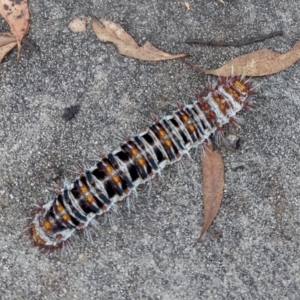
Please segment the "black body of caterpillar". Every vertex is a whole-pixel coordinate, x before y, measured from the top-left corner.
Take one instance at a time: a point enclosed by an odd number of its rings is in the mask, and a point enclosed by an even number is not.
[[[230,77],[221,77],[207,88],[206,96],[197,95],[194,103],[187,105],[182,105],[170,115],[153,122],[146,131],[129,139],[116,150],[100,159],[94,166],[83,171],[72,184],[65,185],[52,200],[38,208],[30,224],[30,229],[34,244],[42,248],[53,249],[61,247],[73,234],[76,230],[86,228],[95,216],[101,215],[114,209],[115,203],[124,200],[134,192],[139,185],[149,181],[166,166],[178,161],[193,148],[202,146],[209,141],[212,135],[222,134],[223,127],[227,124],[232,125],[238,125],[237,111],[251,107],[251,101],[250,96],[254,93],[250,82],[241,77],[232,76]]]

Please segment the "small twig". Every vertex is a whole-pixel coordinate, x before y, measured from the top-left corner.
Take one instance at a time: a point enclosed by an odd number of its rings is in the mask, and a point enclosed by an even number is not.
[[[23,38],[22,43],[24,44],[32,50],[34,51],[38,51],[39,49],[39,47],[30,42],[27,38]]]
[[[206,45],[213,46],[232,46],[237,47],[246,45],[251,44],[257,42],[263,41],[269,38],[271,38],[277,36],[281,36],[283,35],[283,31],[275,31],[277,32],[270,33],[270,34],[258,37],[254,37],[244,41],[238,42],[231,42],[211,41],[205,41],[197,39],[188,39],[187,38],[186,43],[191,44],[195,43],[196,44]]]
[[[202,73],[205,73],[206,69],[200,67],[193,64],[189,62],[184,59],[181,59],[182,62],[195,69]]]

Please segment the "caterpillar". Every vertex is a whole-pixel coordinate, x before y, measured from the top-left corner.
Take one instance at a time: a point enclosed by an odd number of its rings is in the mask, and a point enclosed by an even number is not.
[[[184,155],[188,155],[192,148],[203,147],[210,142],[213,136],[221,137],[226,126],[236,127],[240,122],[240,118],[235,115],[243,109],[248,109],[252,107],[252,97],[254,89],[250,81],[240,76],[232,76],[228,77],[219,77],[215,82],[208,85],[205,94],[196,93],[196,98],[192,104],[180,105],[172,114],[153,121],[146,131],[127,139],[114,151],[106,155],[102,155],[99,160],[94,166],[84,169],[71,184],[64,183],[64,185],[51,200],[44,204],[37,206],[29,226],[33,244],[41,248],[50,250],[62,247],[76,231],[86,228],[95,217],[113,211],[117,202],[121,201],[136,193],[136,188],[140,185],[148,182],[158,174],[165,167],[181,160]]]

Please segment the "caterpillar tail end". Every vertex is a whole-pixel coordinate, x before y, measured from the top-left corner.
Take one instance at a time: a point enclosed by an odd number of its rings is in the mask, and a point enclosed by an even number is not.
[[[34,210],[33,213],[34,216],[29,225],[29,232],[32,239],[33,246],[37,247],[41,250],[47,252],[55,251],[55,250],[63,248],[68,242],[69,244],[69,239],[73,232],[73,230],[67,230],[58,224],[51,214],[46,208],[47,204]]]

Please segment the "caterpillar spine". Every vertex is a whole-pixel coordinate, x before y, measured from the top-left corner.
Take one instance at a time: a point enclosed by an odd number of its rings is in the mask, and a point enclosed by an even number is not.
[[[229,77],[221,77],[207,88],[207,94],[203,96],[198,94],[194,103],[180,106],[170,115],[158,120],[154,120],[147,130],[129,139],[117,149],[108,155],[103,155],[99,161],[93,166],[84,170],[72,184],[66,184],[51,201],[38,207],[30,224],[30,231],[35,245],[45,249],[55,249],[61,247],[74,233],[78,229],[86,228],[97,215],[102,215],[114,209],[117,202],[121,201],[135,193],[138,186],[147,182],[160,173],[165,166],[176,163],[193,148],[202,147],[210,140],[212,136],[223,130],[225,125],[238,125],[236,114],[243,109],[247,109],[252,106],[251,96],[254,92],[251,83],[242,77],[233,76]]]

